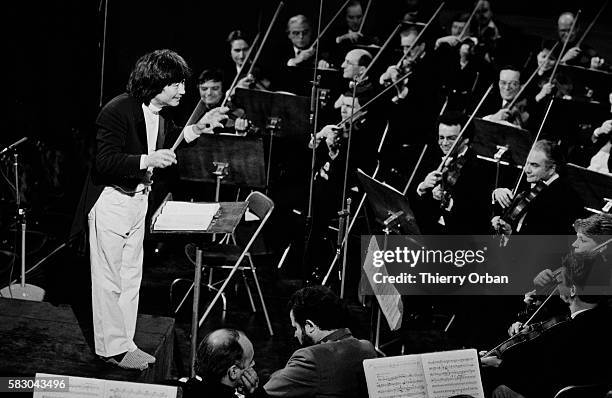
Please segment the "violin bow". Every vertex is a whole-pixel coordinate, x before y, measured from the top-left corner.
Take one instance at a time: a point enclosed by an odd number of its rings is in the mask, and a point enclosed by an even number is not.
[[[362,30],[369,12],[371,4],[372,4],[372,0],[368,0],[368,3],[364,12],[360,26],[358,30],[358,33],[362,34]]]
[[[257,52],[252,62],[248,71],[247,76],[252,74],[253,69],[261,54],[262,50],[266,43],[272,28],[274,25],[278,17],[280,12],[284,5],[284,1],[280,1],[278,5],[270,23],[269,24],[261,44],[259,47]]]
[[[519,91],[511,101],[507,104],[506,109],[511,109],[516,103],[525,90],[531,82],[543,67],[548,61],[551,55],[556,48],[560,42],[556,42],[552,48],[547,55],[542,65],[537,67]]]
[[[598,12],[593,19],[587,28],[586,28],[581,37],[577,42],[575,46],[576,47],[581,47],[582,43],[595,24],[601,14],[608,4],[610,0],[605,0]]]
[[[269,25],[261,45],[259,47],[256,55],[250,67],[248,74],[251,74],[254,66],[268,37],[272,27],[278,16],[280,11],[284,5],[284,1],[280,1],[272,20]],[[199,101],[191,115],[186,125],[187,126],[196,122],[193,120],[203,106],[202,101]],[[180,144],[184,138],[184,133],[182,130],[171,148],[174,152]],[[245,64],[246,64],[246,59],[241,68],[240,72],[242,71]],[[226,103],[228,97],[227,95],[223,102]],[[235,79],[236,80],[239,75],[237,75]]]
[[[414,41],[396,64],[396,68],[400,68],[404,60],[411,52],[414,47],[418,42],[421,37],[437,16],[446,3],[443,1],[434,13],[426,24],[421,30],[417,36]]]
[[[553,70],[549,79],[548,83],[552,83],[555,74],[560,62],[564,55],[571,36],[576,26],[577,21],[582,11],[583,10],[579,9],[575,17],[569,32],[568,33],[564,41],[562,49],[554,66]]]
[[[399,22],[385,41],[382,46],[369,64],[367,68],[366,68],[361,76],[361,80],[359,81],[363,81],[368,73],[375,63],[380,57],[400,28],[403,24],[403,22]]]
[[[476,4],[472,12],[466,22],[458,38],[459,41],[463,40],[464,37],[467,32],[467,31],[472,20],[476,13],[479,8],[480,2],[476,2]]]
[[[237,84],[240,77],[241,76],[245,66],[246,66],[252,53],[253,48],[258,44],[260,33],[258,32],[244,60],[226,93],[225,97],[221,105],[221,107],[225,106]],[[248,76],[250,74],[251,70],[246,75]]]
[[[311,48],[318,44],[319,40],[320,40],[335,21],[341,13],[346,7],[350,1],[351,0],[346,0],[341,6],[336,13],[324,28],[320,32],[316,39],[315,40],[310,47]]]
[[[401,193],[405,196],[407,193],[409,188],[422,161],[428,147],[428,144],[425,144],[418,160],[404,189]]]
[[[454,151],[468,127],[478,112],[491,91],[493,87],[493,84],[491,84],[485,93],[465,124],[448,152],[444,157],[441,163],[437,169],[438,172],[442,171],[443,167],[445,166],[448,159]]]
[[[538,308],[534,313],[521,327],[522,330],[528,326],[528,325],[534,318],[543,307],[546,303],[554,294],[558,290],[558,286],[555,286],[549,294],[545,300]],[[482,357],[487,357],[494,353],[497,350],[506,343],[512,340],[515,336],[513,335],[485,353]]]
[[[403,81],[409,77],[413,72],[408,72],[402,76],[395,82],[385,88],[379,93],[367,102],[361,107],[359,111],[363,113],[365,108],[386,93]],[[363,115],[357,113],[348,116],[336,125],[336,127],[340,127],[347,122],[354,118],[360,117]]]
[[[513,190],[513,198],[518,191],[521,181],[525,173],[525,168],[527,164],[529,156],[533,150],[543,130],[544,126],[553,104],[554,99],[550,99],[549,103],[542,121],[539,127],[538,131],[526,158],[520,174]]]

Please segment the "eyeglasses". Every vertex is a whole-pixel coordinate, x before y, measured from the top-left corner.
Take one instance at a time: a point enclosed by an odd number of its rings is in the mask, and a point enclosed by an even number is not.
[[[516,88],[517,87],[521,84],[520,83],[519,81],[506,81],[500,80],[499,82],[499,86],[502,87]]]
[[[306,29],[307,30],[295,31],[289,31],[289,35],[293,37],[301,36],[305,36],[309,34],[310,32],[310,30]]]

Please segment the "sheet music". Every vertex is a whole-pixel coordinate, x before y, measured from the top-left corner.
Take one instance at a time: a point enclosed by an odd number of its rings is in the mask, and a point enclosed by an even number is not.
[[[371,236],[369,245],[363,267],[364,271],[373,290],[380,307],[392,331],[399,329],[402,323],[403,309],[403,305],[402,298],[395,286],[390,283],[386,283],[374,286],[372,283],[374,273],[380,273],[383,275],[388,275],[385,265],[379,268],[373,266],[373,253],[379,249],[375,236]]]
[[[467,395],[476,398],[484,398],[484,393],[481,380],[477,353],[475,349],[459,350],[422,354],[423,367],[428,387],[430,398],[445,398],[456,395]]]
[[[446,398],[456,395],[464,395],[476,398],[484,398],[484,393],[479,368],[477,353],[475,349],[460,350],[399,356],[364,360],[363,365],[370,398],[397,398],[401,397],[416,398]]]
[[[401,356],[371,359],[366,359],[363,363],[369,395],[370,398],[428,398],[426,380],[419,355],[409,355],[405,356]]]
[[[155,221],[154,230],[198,230],[202,231],[207,229],[220,207],[219,203],[200,203],[173,201],[167,201],[161,211],[161,212]]]
[[[150,397],[153,398],[177,398],[177,387],[173,386],[169,386],[119,381],[69,376],[69,392],[49,392],[35,391],[33,397],[37,398],[140,398]],[[37,373],[35,377],[57,377],[63,375],[55,375],[51,374]]]

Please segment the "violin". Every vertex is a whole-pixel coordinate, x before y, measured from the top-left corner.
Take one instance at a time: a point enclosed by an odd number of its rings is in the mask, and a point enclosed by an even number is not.
[[[521,218],[527,211],[530,204],[547,186],[543,181],[538,181],[530,190],[522,192],[515,197],[509,207],[504,212],[501,219],[511,225],[513,229],[515,228]]]
[[[466,162],[468,156],[460,156],[456,159],[451,159],[444,168],[442,178],[439,185],[442,192],[442,198],[440,202],[440,207],[444,209],[448,208],[453,191],[457,181]]]
[[[566,323],[571,319],[569,315],[564,315],[560,316],[555,316],[545,321],[531,324],[526,326],[520,331],[518,333],[507,339],[486,353],[483,357],[494,356],[500,358],[504,356],[507,351],[520,346],[525,343],[538,339],[542,335],[555,328]]]

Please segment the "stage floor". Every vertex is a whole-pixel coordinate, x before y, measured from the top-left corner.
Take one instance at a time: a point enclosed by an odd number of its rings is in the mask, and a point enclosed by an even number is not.
[[[81,325],[70,306],[64,305],[55,306],[50,303],[0,298],[0,375],[5,376],[34,376],[36,372],[107,379],[155,383],[169,379],[172,371],[175,338],[174,319],[166,317],[140,314],[137,321],[135,343],[143,350],[154,355],[158,361],[143,372],[126,370],[110,366],[97,358],[93,349],[91,325]]]

